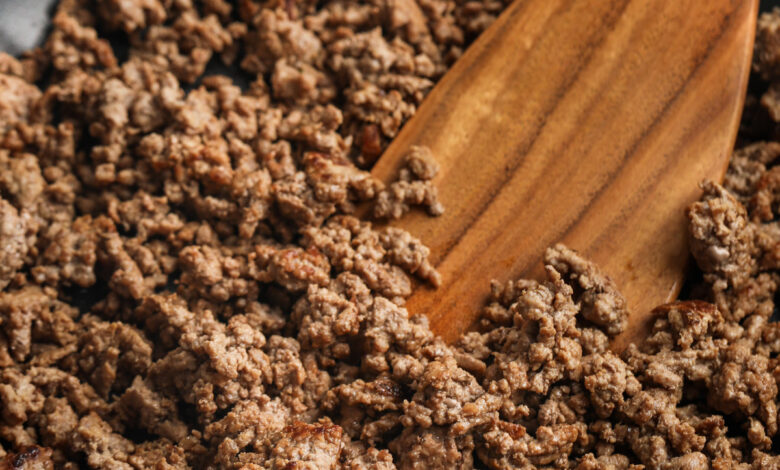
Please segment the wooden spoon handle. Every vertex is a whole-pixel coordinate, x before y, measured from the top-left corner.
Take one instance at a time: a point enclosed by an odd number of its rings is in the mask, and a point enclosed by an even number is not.
[[[487,297],[489,279],[504,281],[522,276],[541,277],[541,257],[545,248],[561,241],[597,262],[626,295],[632,315],[628,333],[617,340],[617,348],[645,333],[643,322],[653,307],[677,296],[687,258],[684,207],[699,197],[698,181],[723,177],[736,135],[749,73],[757,5],[755,0],[516,0],[473,45],[434,89],[374,168],[372,174],[385,181],[394,180],[401,158],[411,145],[429,145],[443,167],[436,181],[447,212],[436,219],[412,212],[398,223],[432,248],[432,261],[442,274],[443,285],[436,290],[422,285],[408,301],[409,311],[429,315],[434,331],[451,341],[473,326]]]

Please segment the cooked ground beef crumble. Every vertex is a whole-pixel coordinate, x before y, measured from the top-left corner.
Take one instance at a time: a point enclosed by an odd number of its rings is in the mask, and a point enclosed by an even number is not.
[[[366,172],[438,79],[509,1],[423,0],[313,1],[61,0],[45,45],[19,58],[0,56],[0,469],[201,469],[438,469],[559,467],[589,469],[777,468],[780,323],[771,322],[780,275],[780,51],[780,10],[760,17],[753,76],[739,143],[724,184],[703,183],[703,198],[689,208],[691,250],[702,273],[690,299],[658,307],[649,339],[618,356],[609,350],[609,339],[625,328],[626,303],[611,281],[595,266],[562,245],[545,253],[546,279],[494,283],[480,328],[449,346],[431,333],[424,316],[406,312],[413,276],[437,286],[439,279],[420,240],[394,227],[378,228],[353,216],[356,204],[373,201],[375,217],[396,218],[417,204],[434,216],[444,210],[431,181],[438,169],[429,149],[412,148],[396,183],[385,187]],[[206,72],[217,61],[233,69],[233,78]],[[109,36],[130,45],[121,58],[107,40]]]

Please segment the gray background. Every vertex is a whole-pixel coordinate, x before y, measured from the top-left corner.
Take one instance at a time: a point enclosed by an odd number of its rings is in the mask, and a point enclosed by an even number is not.
[[[41,43],[46,33],[50,11],[55,1],[51,0],[0,0],[0,50],[11,54],[16,55]]]

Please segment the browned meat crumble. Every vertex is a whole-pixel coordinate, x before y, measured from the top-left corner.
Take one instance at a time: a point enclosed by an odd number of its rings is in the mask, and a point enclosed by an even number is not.
[[[689,209],[691,250],[703,274],[692,299],[658,307],[650,339],[618,356],[609,350],[609,339],[625,328],[626,301],[598,268],[562,245],[545,253],[546,279],[494,283],[480,329],[450,346],[432,334],[423,315],[410,316],[403,306],[415,276],[436,286],[440,280],[421,241],[396,228],[376,228],[352,215],[358,202],[373,201],[376,216],[395,218],[418,204],[434,215],[443,211],[432,181],[438,169],[429,149],[413,148],[396,183],[384,187],[366,172],[438,79],[508,1],[423,0],[313,1],[61,0],[46,44],[20,58],[0,57],[0,469],[497,469],[550,467],[588,469],[759,469],[780,467],[777,444],[780,323],[772,322],[780,263],[780,12],[763,15],[759,22],[754,74],[738,148],[724,184],[703,183],[704,197]],[[219,62],[234,69],[232,78],[206,71]],[[130,45],[124,57],[106,40],[109,36]]]
[[[444,208],[438,198],[438,192],[431,180],[438,174],[439,166],[428,147],[413,146],[404,158],[404,166],[400,171],[397,180],[377,194],[373,215],[379,219],[389,217],[397,219],[410,210],[411,205],[417,205],[426,207],[429,214],[435,216],[442,215]]]

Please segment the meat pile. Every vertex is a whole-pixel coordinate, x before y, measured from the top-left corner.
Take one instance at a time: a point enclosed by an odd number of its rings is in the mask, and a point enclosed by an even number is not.
[[[480,328],[449,346],[431,333],[424,315],[410,315],[404,307],[415,277],[436,286],[439,278],[419,240],[395,227],[377,228],[353,215],[358,203],[373,204],[373,216],[393,219],[418,205],[434,216],[445,210],[431,181],[438,168],[428,148],[412,148],[397,182],[386,187],[366,173],[437,80],[507,4],[508,0],[237,0],[61,0],[45,45],[18,58],[0,53],[0,469],[499,469],[545,467],[592,469],[774,468],[780,465],[777,446],[780,325],[771,321],[780,275],[780,26],[780,11],[760,17],[754,74],[739,143],[724,184],[703,183],[704,197],[689,209],[691,249],[702,274],[689,299],[658,307],[650,339],[618,356],[609,350],[609,339],[625,328],[626,301],[596,266],[560,244],[545,253],[546,279],[494,283]]]

